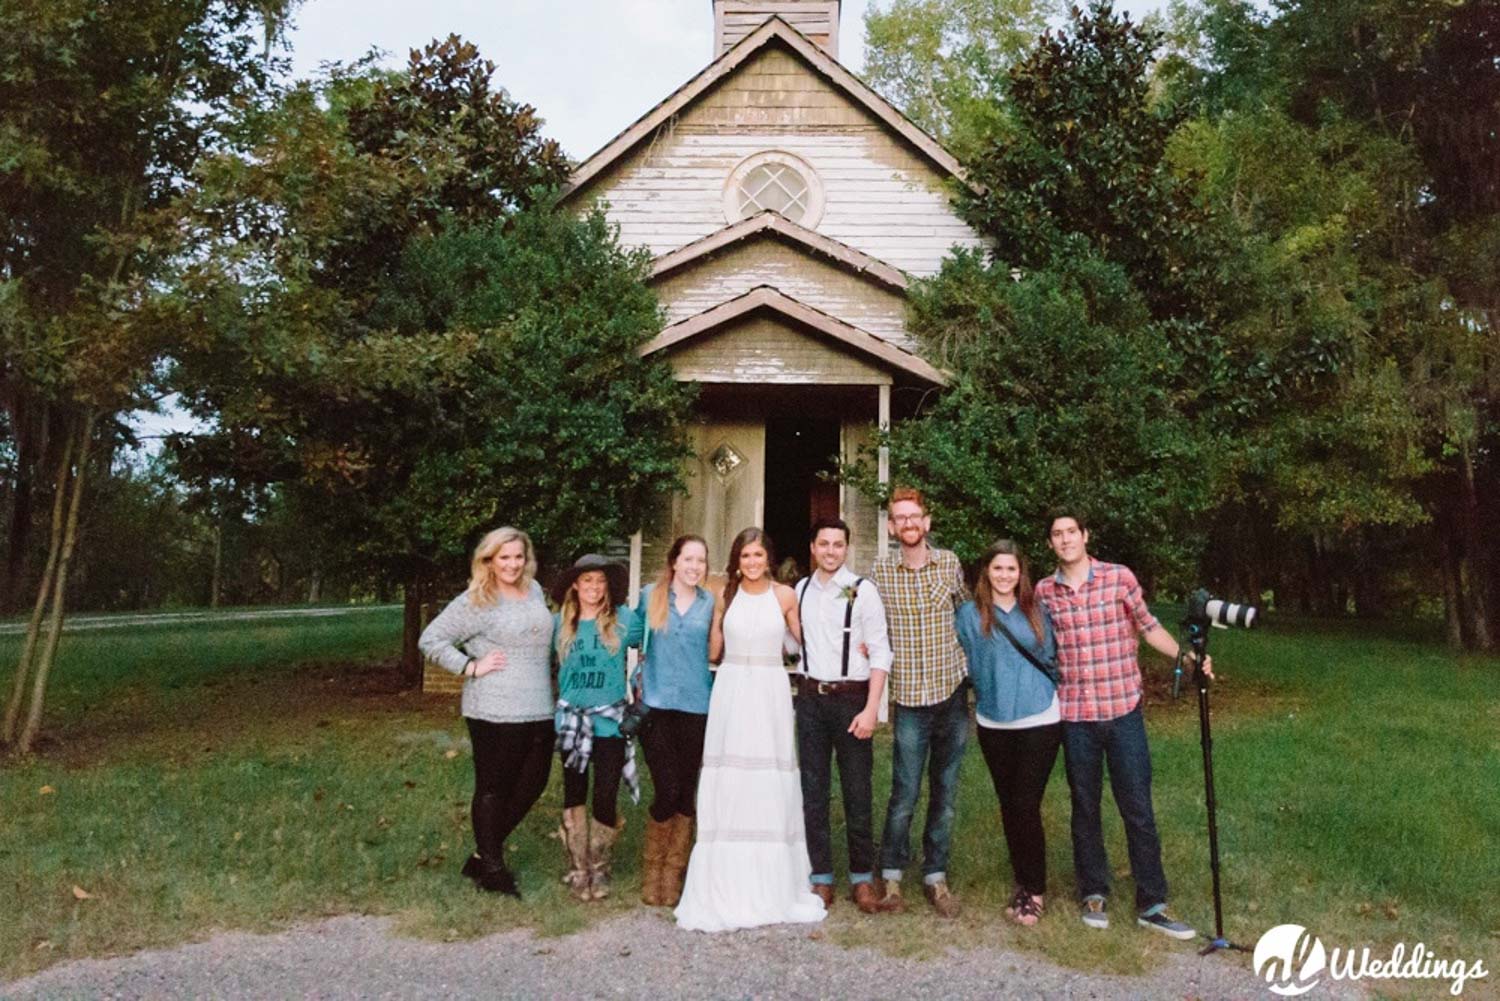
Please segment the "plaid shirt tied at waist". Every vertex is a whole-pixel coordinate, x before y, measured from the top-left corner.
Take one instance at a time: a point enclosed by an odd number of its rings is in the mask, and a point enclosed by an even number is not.
[[[891,697],[897,704],[915,707],[933,705],[949,698],[965,678],[965,659],[955,630],[955,611],[968,597],[959,560],[952,551],[931,548],[927,564],[915,570],[906,566],[900,553],[877,560],[871,573],[885,607],[893,656],[889,679]]]
[[[1138,661],[1138,635],[1149,631],[1159,624],[1145,603],[1141,587],[1131,570],[1121,565],[1091,559],[1088,578],[1076,589],[1065,581],[1060,572],[1038,581],[1035,594],[1050,614],[1056,638],[1061,679],[1057,689],[1062,719],[1073,722],[1107,721],[1127,714],[1141,702],[1142,682]]]
[[[585,771],[592,753],[594,716],[599,716],[620,723],[624,717],[626,702],[622,700],[606,706],[586,707],[575,706],[561,699],[556,702],[556,751],[565,756],[564,767],[577,772]],[[634,803],[640,803],[640,785],[636,766],[634,740],[625,737],[625,760],[622,775]]]

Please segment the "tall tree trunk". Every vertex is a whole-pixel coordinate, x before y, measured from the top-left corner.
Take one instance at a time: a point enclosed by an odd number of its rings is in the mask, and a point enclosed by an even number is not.
[[[16,444],[16,482],[6,535],[8,548],[0,584],[0,613],[19,607],[30,553],[36,471],[46,459],[46,404],[36,404],[43,409],[40,417],[32,412],[32,405],[23,391],[18,391],[10,410],[12,429]]]
[[[17,665],[12,691],[0,731],[0,743],[10,745],[15,738],[33,658],[52,587],[64,536],[65,505],[72,462],[72,438],[65,441],[55,477],[48,556]]]
[[[1480,533],[1480,510],[1476,487],[1472,450],[1464,446],[1459,463],[1461,515],[1458,521],[1461,526],[1465,560],[1469,567],[1467,594],[1468,617],[1473,645],[1476,649],[1486,651],[1493,649],[1493,638],[1489,623],[1488,592],[1490,577],[1485,541]]]
[[[210,597],[210,608],[219,608],[221,602],[223,542],[222,537],[222,520],[216,519],[213,526],[213,544]]]
[[[403,688],[416,689],[422,684],[423,658],[418,643],[423,625],[422,620],[422,605],[425,598],[425,586],[420,572],[412,571],[403,587],[403,633],[400,675]]]
[[[1442,553],[1441,574],[1442,578],[1447,641],[1449,648],[1457,653],[1465,649],[1464,627],[1464,605],[1461,572],[1455,544],[1440,521],[1438,544]]]
[[[56,567],[48,631],[32,684],[32,693],[25,725],[17,743],[17,749],[21,754],[29,753],[40,728],[47,684],[59,642],[63,623],[68,572],[76,542],[78,524],[88,463],[90,443],[97,412],[90,407],[80,420],[74,446],[75,470],[70,490],[62,548]]]
[[[311,605],[318,603],[321,597],[321,591],[322,575],[320,569],[315,568],[311,571],[308,583],[307,603]]]

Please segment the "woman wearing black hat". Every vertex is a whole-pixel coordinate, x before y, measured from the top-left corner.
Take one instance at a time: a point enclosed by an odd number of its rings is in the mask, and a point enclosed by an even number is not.
[[[617,812],[617,794],[623,776],[635,802],[640,798],[632,744],[619,730],[626,706],[626,648],[640,645],[643,630],[639,619],[626,603],[626,568],[594,553],[581,557],[554,586],[553,597],[562,608],[557,616],[555,650],[559,668],[559,692],[555,717],[558,750],[564,764],[564,806],[561,836],[570,865],[566,880],[578,900],[598,900],[608,895],[613,846],[625,824]],[[591,772],[593,789],[591,815],[587,805]]]

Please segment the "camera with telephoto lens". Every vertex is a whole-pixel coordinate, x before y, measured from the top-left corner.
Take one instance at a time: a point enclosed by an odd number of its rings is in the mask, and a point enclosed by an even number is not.
[[[1187,602],[1187,621],[1206,623],[1221,628],[1237,627],[1244,628],[1254,628],[1258,620],[1258,611],[1254,606],[1230,602],[1212,597],[1207,590],[1199,588],[1190,595]]]

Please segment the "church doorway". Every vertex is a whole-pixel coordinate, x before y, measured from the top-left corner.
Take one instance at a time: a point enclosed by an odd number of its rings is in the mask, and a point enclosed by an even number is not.
[[[839,484],[825,475],[834,473],[840,449],[840,426],[837,419],[799,416],[781,416],[767,419],[765,435],[764,527],[776,545],[778,565],[789,568],[788,558],[795,560],[797,577],[811,572],[807,537],[811,524],[819,518],[840,516]]]

